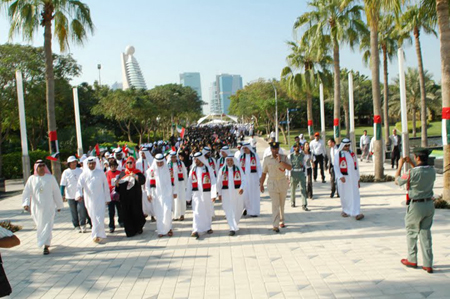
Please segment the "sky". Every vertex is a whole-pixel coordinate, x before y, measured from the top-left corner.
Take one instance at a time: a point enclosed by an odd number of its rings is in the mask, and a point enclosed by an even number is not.
[[[292,28],[296,18],[308,10],[306,0],[229,0],[225,1],[209,0],[83,0],[91,9],[92,19],[95,25],[95,31],[82,46],[72,44],[69,51],[82,67],[82,75],[72,81],[73,86],[83,82],[92,83],[99,79],[98,64],[102,64],[101,75],[101,83],[111,85],[122,80],[120,54],[129,44],[136,48],[135,56],[139,63],[148,87],[170,83],[179,83],[179,74],[185,72],[200,72],[201,78],[203,100],[209,103],[209,87],[217,74],[224,73],[241,75],[245,84],[260,78],[279,78],[282,68],[286,66],[286,56],[290,53],[285,41],[294,40]],[[421,37],[422,50],[425,69],[431,73],[434,79],[439,81],[441,76],[439,42],[437,38],[423,33]],[[370,69],[362,61],[362,55],[356,48],[354,52],[347,47],[342,47],[340,60],[341,68],[353,69],[371,77]],[[0,15],[0,44],[8,42],[9,22],[4,10]],[[406,67],[417,67],[417,58],[413,44],[405,47]],[[32,43],[24,42],[19,35],[13,38],[12,43],[31,44],[37,46],[43,46],[43,30],[39,29]],[[389,74],[391,80],[398,75],[398,63],[395,58],[389,65]],[[59,53],[58,45],[54,44],[54,52]],[[205,107],[205,113],[209,112],[209,107]]]

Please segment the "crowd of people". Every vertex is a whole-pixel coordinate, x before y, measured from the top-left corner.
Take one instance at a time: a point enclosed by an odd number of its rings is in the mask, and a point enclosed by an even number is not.
[[[297,189],[300,185],[301,205],[304,211],[309,211],[308,200],[313,199],[313,178],[316,183],[320,173],[321,182],[326,184],[325,171],[329,170],[331,185],[330,197],[339,196],[342,206],[341,217],[365,218],[360,209],[360,178],[358,156],[351,148],[351,141],[345,137],[338,145],[332,137],[327,141],[328,149],[318,132],[308,142],[303,135],[295,137],[295,142],[288,154],[272,136],[261,160],[256,150],[257,141],[251,128],[230,126],[190,127],[182,138],[143,144],[137,149],[138,159],[128,154],[120,147],[95,155],[84,155],[79,159],[73,155],[67,159],[67,168],[62,175],[60,186],[43,161],[39,159],[34,165],[34,175],[29,178],[23,192],[23,205],[25,210],[30,210],[36,225],[38,246],[44,247],[44,255],[49,254],[54,217],[64,206],[63,202],[67,201],[71,211],[72,223],[76,231],[85,233],[90,225],[92,241],[99,243],[106,238],[105,227],[106,206],[109,214],[109,232],[114,234],[116,213],[119,226],[123,227],[127,238],[142,234],[147,218],[156,223],[157,237],[174,236],[172,221],[184,221],[187,207],[192,208],[192,236],[198,239],[202,234],[213,234],[214,202],[221,202],[229,227],[229,236],[237,235],[242,216],[256,217],[260,216],[260,198],[267,178],[267,188],[272,204],[272,230],[277,233],[286,226],[284,213],[285,201],[289,188],[291,192],[291,207],[296,207]],[[362,153],[361,160],[370,158],[370,143],[366,131],[360,141]],[[414,248],[418,235],[425,240],[431,239],[429,224],[426,235],[410,232],[409,247]],[[426,217],[427,221],[432,220],[431,209],[428,205],[424,213],[406,217],[410,223],[416,223],[415,218]],[[393,150],[398,150],[401,140],[394,130],[392,141]],[[404,265],[413,267],[416,257],[410,252],[410,259],[401,260]],[[409,188],[413,188],[411,178],[397,178],[400,185],[407,183]],[[425,153],[417,152],[417,163],[424,162]],[[428,187],[434,185],[430,182],[423,196],[429,196],[432,191]],[[429,241],[427,263],[432,264]],[[429,199],[415,198],[412,202],[425,202]],[[400,169],[405,161],[413,165],[412,161],[400,159]],[[244,142],[244,135],[250,135],[249,142]],[[426,172],[435,172],[427,167]]]

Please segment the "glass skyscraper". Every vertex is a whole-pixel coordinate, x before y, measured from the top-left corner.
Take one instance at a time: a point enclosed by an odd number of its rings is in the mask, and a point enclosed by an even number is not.
[[[242,77],[239,75],[221,74],[216,76],[216,80],[212,83],[210,91],[211,99],[211,114],[228,114],[229,112],[230,100],[230,96],[235,95],[238,90],[243,88],[243,84]]]
[[[180,74],[180,84],[183,86],[188,86],[190,87],[197,92],[199,99],[202,100],[202,93],[201,86],[200,73],[196,72],[188,72]]]

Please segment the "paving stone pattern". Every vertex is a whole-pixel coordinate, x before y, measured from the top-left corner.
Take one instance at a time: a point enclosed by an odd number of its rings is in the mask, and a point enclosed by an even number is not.
[[[271,206],[267,191],[262,195],[261,216],[257,218],[244,217],[240,224],[241,229],[235,237],[228,237],[228,226],[220,203],[216,203],[216,216],[213,222],[214,233],[196,240],[190,237],[192,225],[192,213],[189,209],[185,222],[174,222],[174,237],[157,238],[155,223],[147,222],[142,235],[127,239],[122,228],[107,234],[106,244],[93,244],[89,234],[82,234],[73,230],[67,205],[56,217],[50,256],[46,256],[37,248],[34,225],[29,215],[21,211],[21,197],[18,192],[0,200],[0,220],[10,220],[24,227],[17,235],[21,240],[21,246],[7,250],[2,248],[5,269],[13,288],[12,298],[209,298],[409,298],[450,298],[450,210],[437,210],[432,230],[435,261],[435,274],[429,274],[422,270],[405,268],[399,261],[406,256],[404,192],[392,183],[361,184],[362,210],[366,217],[362,221],[340,217],[340,202],[338,198],[329,198],[330,184],[314,183],[314,199],[309,202],[310,213],[290,206],[289,197],[286,202],[286,227],[278,234],[272,233],[270,225]],[[370,173],[373,167],[371,163],[361,163],[361,173]],[[435,191],[438,195],[442,192],[442,176],[438,176]],[[257,151],[262,154],[266,143],[259,138]],[[387,169],[386,173],[393,175],[393,170]],[[11,188],[21,189],[17,184]]]

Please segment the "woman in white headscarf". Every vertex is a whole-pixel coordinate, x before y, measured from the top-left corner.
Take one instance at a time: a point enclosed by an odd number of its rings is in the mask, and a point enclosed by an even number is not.
[[[34,174],[29,177],[22,194],[23,200],[23,206],[25,211],[31,211],[32,218],[36,225],[37,233],[37,241],[38,247],[44,246],[44,255],[49,254],[49,248],[51,244],[53,224],[54,224],[55,210],[60,211],[63,207],[63,203],[62,198],[58,184],[54,176],[50,172],[43,160],[37,160],[34,166]]]
[[[91,235],[95,243],[99,243],[101,240],[106,238],[104,223],[105,217],[105,206],[111,201],[108,182],[106,176],[101,167],[99,159],[95,157],[88,157],[83,166],[83,172],[80,176],[77,187],[78,190],[76,196],[77,200],[81,200],[84,199],[86,208],[92,221],[92,233]]]
[[[347,217],[352,216],[356,217],[356,220],[360,220],[365,217],[360,212],[360,191],[359,193],[360,178],[358,160],[356,154],[351,151],[351,141],[347,138],[342,140],[339,148],[335,155],[334,161],[336,165],[334,168],[335,175],[338,186],[342,208],[342,217]]]
[[[155,214],[158,237],[162,237],[167,234],[170,238],[173,234],[172,227],[172,207],[173,199],[176,198],[176,191],[173,185],[172,185],[170,173],[164,157],[162,154],[157,154],[151,166],[147,171],[146,189],[146,193],[149,201],[152,201]]]

